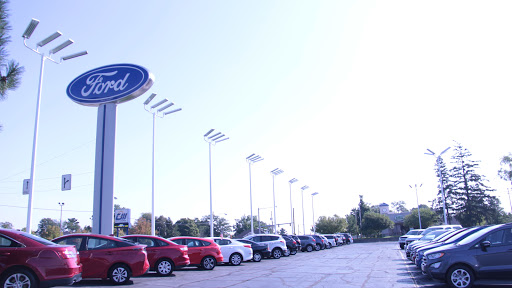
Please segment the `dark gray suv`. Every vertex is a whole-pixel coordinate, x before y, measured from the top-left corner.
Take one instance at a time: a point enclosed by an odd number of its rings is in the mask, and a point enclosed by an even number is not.
[[[485,228],[469,236],[457,243],[432,249],[425,253],[424,257],[426,260],[425,267],[425,271],[430,277],[446,281],[450,287],[462,288],[471,287],[476,280],[481,279],[512,279],[512,223],[492,226]]]
[[[304,252],[304,251],[311,252],[314,250],[315,250],[316,244],[316,240],[311,236],[303,235],[299,235],[298,238],[300,239],[301,243],[301,251]]]

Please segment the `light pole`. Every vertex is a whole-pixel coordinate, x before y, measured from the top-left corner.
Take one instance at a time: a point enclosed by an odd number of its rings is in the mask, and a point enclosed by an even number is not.
[[[301,188],[302,205],[303,227],[303,235],[305,235],[305,225],[304,208],[304,203],[303,194],[304,190],[308,189],[310,187],[306,185],[302,187]]]
[[[276,176],[284,172],[282,169],[277,168],[271,171],[273,182],[273,197],[274,215],[273,219],[274,225],[274,230],[275,234],[278,234],[277,229],[277,219],[276,214],[275,191],[275,176]]]
[[[448,151],[451,147],[448,147],[440,153],[437,157],[435,153],[429,149],[427,149],[428,153],[424,153],[424,154],[429,155],[436,157],[436,164],[437,165],[439,178],[441,188],[443,204],[443,208],[444,224],[447,225],[448,223],[447,219],[446,206],[445,196],[444,192],[443,181],[441,172],[440,167],[440,163],[441,155]]]
[[[290,200],[291,218],[291,228],[292,234],[295,234],[294,227],[293,207],[292,204],[292,190],[291,188],[292,184],[298,181],[296,178],[292,178],[292,179],[287,182],[289,182],[290,192]]]
[[[417,189],[418,188],[417,184],[414,184],[414,186],[416,193],[417,203],[418,211],[419,225],[419,229],[422,229],[421,219],[419,203]],[[419,187],[422,187],[422,184],[420,184]],[[409,186],[410,188],[414,188],[410,185]]]
[[[316,232],[315,218],[314,215],[314,196],[320,194],[317,192],[315,192],[311,194],[312,198],[312,205],[313,221],[313,231],[315,235]]]
[[[252,205],[252,190],[251,171],[251,165],[257,162],[264,160],[261,156],[253,154],[252,154],[246,158],[246,160],[249,166],[249,174],[250,194],[250,214],[251,230],[251,234],[254,234],[253,212]]]
[[[154,237],[155,235],[155,213],[154,209],[155,199],[155,131],[156,117],[162,118],[169,114],[177,112],[183,110],[180,108],[166,111],[164,111],[175,104],[171,102],[164,106],[160,106],[169,101],[165,98],[148,108],[149,103],[155,98],[156,94],[152,93],[143,104],[144,105],[144,109],[153,115],[153,119],[152,150],[152,209],[151,232]]]
[[[62,209],[65,203],[64,202],[60,202],[57,204],[59,204],[61,208],[60,215],[60,228],[61,234],[63,234],[62,227]]]
[[[49,60],[57,64],[59,64],[67,60],[82,56],[87,54],[87,51],[84,51],[66,56],[62,57],[60,61],[56,61],[51,58],[52,55],[57,53],[68,46],[74,43],[73,40],[69,39],[61,44],[48,51],[48,56],[46,56],[44,52],[40,52],[39,48],[44,46],[51,42],[62,35],[62,33],[58,31],[49,36],[36,44],[36,48],[35,49],[28,46],[26,42],[31,36],[39,23],[38,19],[32,19],[22,36],[25,47],[41,56],[41,62],[38,93],[37,99],[34,131],[32,155],[30,177],[28,188],[29,201],[28,202],[27,223],[26,232],[31,233],[32,212],[33,196],[33,191],[35,176],[36,158],[38,135],[40,104],[41,101],[44,66],[45,60]]]
[[[210,129],[204,136],[204,140],[209,143],[209,170],[210,202],[210,237],[213,237],[214,233],[213,234],[214,229],[213,224],[213,216],[212,195],[212,176],[211,170],[212,172],[211,165],[211,147],[212,143],[214,145],[218,143],[229,139],[228,137],[224,137],[226,136],[220,132],[216,133],[211,136],[209,136],[214,130],[215,129]]]
[[[258,226],[259,234],[261,234],[261,227],[260,214],[260,210],[273,208],[271,207],[265,207],[263,208],[258,208]]]

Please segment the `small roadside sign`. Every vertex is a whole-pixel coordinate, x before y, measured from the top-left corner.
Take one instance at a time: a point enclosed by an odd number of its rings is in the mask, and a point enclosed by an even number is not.
[[[23,182],[23,195],[27,195],[29,194],[30,180],[31,179],[24,179]]]
[[[62,175],[62,179],[61,188],[62,191],[71,190],[71,174],[64,174],[66,175]]]

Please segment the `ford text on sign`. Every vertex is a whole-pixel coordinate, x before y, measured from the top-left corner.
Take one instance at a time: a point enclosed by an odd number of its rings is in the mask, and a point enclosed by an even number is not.
[[[92,106],[97,106],[107,103],[121,103],[135,98],[146,92],[152,85],[154,81],[153,76],[148,70],[141,66],[132,64],[114,64],[97,68],[89,71],[75,78],[67,87],[67,93],[68,97],[75,102],[83,105]]]
[[[130,222],[130,214],[131,210],[129,209],[118,209],[114,211],[114,223],[117,224],[129,224]]]

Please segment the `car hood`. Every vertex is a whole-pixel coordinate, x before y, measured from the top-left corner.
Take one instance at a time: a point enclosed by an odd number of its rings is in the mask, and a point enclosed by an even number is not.
[[[448,252],[451,250],[457,249],[457,248],[461,247],[456,244],[452,243],[453,244],[448,244],[444,245],[431,249],[429,249],[428,254],[430,254],[440,252]]]

